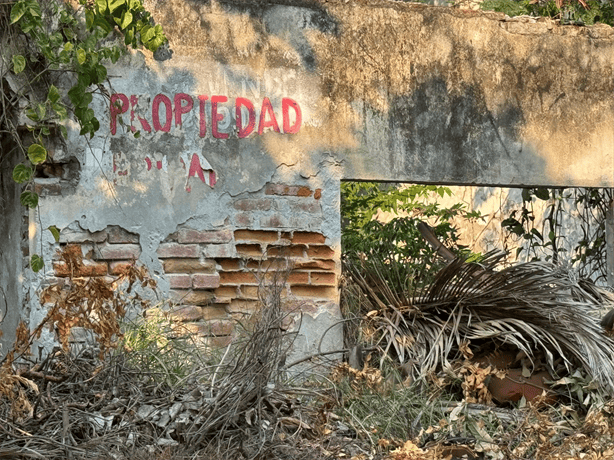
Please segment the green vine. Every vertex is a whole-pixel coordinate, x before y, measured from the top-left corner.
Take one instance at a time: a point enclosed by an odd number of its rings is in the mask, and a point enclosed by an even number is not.
[[[517,257],[525,251],[532,260],[542,259],[556,263],[563,261],[567,246],[572,249],[572,253],[565,259],[575,266],[580,276],[603,282],[607,281],[606,250],[606,213],[613,198],[612,189],[584,188],[568,189],[528,188],[522,191],[522,204],[520,209],[511,211],[510,215],[502,222],[502,228],[510,234],[522,239],[525,243],[517,249]],[[582,235],[576,242],[566,241],[569,237],[562,234],[563,222],[573,214],[577,219]],[[534,207],[535,200],[548,201],[541,226],[536,226],[536,213]]]
[[[18,0],[0,6],[0,30],[4,30],[4,38],[11,51],[1,57],[9,62],[12,73],[18,76],[23,75],[21,88],[9,92],[1,87],[2,109],[0,116],[0,132],[8,134],[16,147],[23,153],[24,160],[13,169],[13,180],[24,187],[20,197],[21,205],[37,209],[39,198],[34,189],[34,178],[37,166],[48,161],[48,151],[45,145],[57,129],[63,137],[67,137],[66,123],[70,111],[80,127],[80,134],[92,138],[101,125],[91,106],[94,93],[107,94],[103,84],[107,79],[107,64],[116,62],[126,50],[126,45],[135,49],[142,46],[154,52],[167,41],[160,25],[154,25],[149,12],[145,10],[140,0],[79,0],[80,8],[74,9],[70,4],[60,0]],[[25,139],[14,116],[22,111],[29,120],[26,127],[30,134]],[[54,83],[60,81],[73,82],[65,98]],[[31,257],[31,268],[36,272],[43,267],[43,259],[36,254]],[[52,226],[48,228],[57,240],[59,236],[58,230]],[[27,101],[26,107],[19,107],[19,101]],[[11,8],[7,22],[6,5]],[[0,75],[1,84],[6,75]]]

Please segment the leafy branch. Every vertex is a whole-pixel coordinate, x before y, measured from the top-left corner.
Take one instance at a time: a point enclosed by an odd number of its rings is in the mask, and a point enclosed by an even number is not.
[[[24,187],[20,197],[21,204],[31,209],[38,208],[39,198],[33,186],[37,168],[48,160],[49,155],[46,145],[57,128],[63,137],[67,137],[66,122],[69,118],[69,110],[80,127],[80,134],[92,138],[101,125],[91,106],[94,92],[107,93],[102,84],[107,80],[107,64],[116,62],[125,52],[127,47],[138,48],[142,46],[153,51],[168,41],[160,25],[154,25],[151,17],[140,0],[79,0],[81,7],[76,10],[62,0],[17,0],[0,6],[0,24],[8,44],[9,53],[5,54],[0,82],[7,78],[7,67],[22,85],[9,91],[0,91],[3,111],[0,115],[0,131],[9,134],[13,146],[22,152],[24,160],[13,169],[13,179]],[[52,82],[72,82],[65,98]],[[43,261],[38,255],[33,255],[30,266],[36,271],[42,269]],[[22,112],[28,119],[25,127],[30,134],[24,138],[22,131],[23,124],[15,120]],[[49,227],[56,239],[60,236],[55,227]],[[20,107],[20,101],[26,101],[25,107]],[[11,10],[7,18],[7,4]]]

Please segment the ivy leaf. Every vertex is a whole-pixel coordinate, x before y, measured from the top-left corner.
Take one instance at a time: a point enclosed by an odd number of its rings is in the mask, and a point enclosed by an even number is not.
[[[13,170],[12,176],[14,181],[19,184],[23,183],[27,181],[32,177],[33,171],[32,169],[22,164],[20,164],[15,166]]]
[[[53,102],[51,103],[56,103],[60,98],[60,94],[58,88],[53,85],[51,85],[49,89],[48,96],[49,101]]]
[[[26,6],[24,2],[22,1],[18,1],[20,2],[15,3],[11,10],[10,17],[10,23],[13,24],[17,22],[25,14],[26,10]]]
[[[43,259],[39,255],[35,254],[31,256],[30,265],[31,267],[34,272],[37,272],[43,269],[44,265],[44,263]]]
[[[133,18],[133,16],[131,12],[130,11],[126,11],[122,16],[120,27],[123,29],[127,28],[132,22]]]
[[[62,135],[64,139],[67,139],[68,136],[67,129],[64,125],[60,125],[59,128]]]
[[[535,196],[540,199],[545,201],[549,199],[550,198],[550,194],[548,189],[546,188],[537,188],[535,192]]]
[[[52,234],[54,238],[56,243],[59,243],[60,237],[60,232],[56,225],[52,225],[48,227],[48,229]]]
[[[41,164],[46,160],[47,156],[47,152],[43,145],[37,143],[31,145],[28,149],[28,157],[33,164]]]
[[[102,65],[98,65],[95,69],[97,80],[98,83],[102,83],[105,80],[107,76],[107,68]]]
[[[37,207],[38,203],[38,196],[39,195],[34,192],[30,191],[24,191],[20,196],[20,201],[21,205],[28,207],[33,209]]]
[[[108,5],[110,13],[112,13],[118,8],[125,4],[126,4],[126,0],[108,0]]]
[[[525,187],[522,191],[522,200],[525,202],[530,202],[531,200],[531,190],[526,188]]]
[[[54,103],[52,106],[53,109],[60,118],[62,120],[66,119],[68,115],[67,112],[66,108],[63,104],[59,103]]]
[[[77,54],[77,60],[80,65],[83,65],[85,62],[87,58],[87,55],[84,49],[79,48],[77,51],[76,56]]]
[[[107,0],[96,0],[96,6],[97,6],[100,13],[100,14],[104,14],[106,12],[107,8]]]
[[[21,55],[15,55],[12,57],[13,69],[14,73],[17,74],[21,73],[25,68],[26,62],[25,58]]]

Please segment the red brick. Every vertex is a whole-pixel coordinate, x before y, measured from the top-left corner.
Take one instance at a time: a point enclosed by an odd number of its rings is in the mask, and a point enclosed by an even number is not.
[[[223,285],[236,284],[234,285],[249,284],[258,284],[258,281],[253,273],[247,272],[220,272],[220,284]]]
[[[37,194],[42,196],[49,195],[60,195],[62,192],[62,186],[60,182],[60,178],[54,178],[34,178],[34,190]]]
[[[322,244],[326,242],[326,237],[320,233],[314,232],[294,232],[292,239],[291,238],[292,243],[315,244]]]
[[[292,196],[308,197],[312,195],[313,191],[309,188],[305,186],[292,186],[284,184],[267,184],[265,190],[265,194],[269,195]]]
[[[200,258],[200,247],[195,244],[161,243],[157,250],[158,257],[163,259],[166,258]]]
[[[250,230],[238,230],[234,232],[235,241],[265,242],[264,243],[274,242],[279,239],[279,235],[277,231]]]
[[[258,257],[262,256],[262,249],[260,244],[237,244],[236,246],[237,256],[243,256]]]
[[[304,257],[304,252],[306,248],[304,245],[293,245],[291,246],[272,246],[268,247],[266,255],[273,257]]]
[[[260,260],[261,261],[251,260],[246,263],[246,268],[260,271],[281,270],[288,270],[294,265],[286,259],[282,258],[268,258],[270,259]]]
[[[139,235],[128,231],[119,226],[109,226],[106,230],[108,237],[108,242],[115,244],[139,244]]]
[[[316,258],[329,259],[333,258],[335,254],[333,250],[329,246],[324,246],[310,245],[307,250],[307,256],[310,257]]]
[[[220,286],[213,291],[216,297],[232,298],[236,298],[238,295],[237,287],[235,286]]]
[[[314,269],[327,270],[331,270],[331,271],[335,269],[335,263],[333,260],[329,260],[313,259],[315,260],[300,261],[296,261],[294,266],[298,269]]]
[[[234,247],[230,242],[225,244],[209,244],[205,246],[204,253],[205,257],[212,258],[228,258],[234,256]]]
[[[217,262],[222,268],[222,269],[226,271],[235,270],[240,270],[242,267],[242,262],[244,262],[240,259],[218,259]]]
[[[212,292],[204,290],[196,290],[198,291],[175,289],[177,290],[171,290],[170,293],[171,298],[174,302],[179,304],[202,305],[209,305],[214,298],[214,294]]]
[[[234,215],[235,225],[238,227],[246,227],[251,226],[252,222],[251,216],[247,213],[238,213]]]
[[[273,200],[269,199],[264,199],[242,199],[235,201],[233,205],[236,210],[249,212],[254,211],[270,211],[274,205]]]
[[[287,227],[287,220],[283,216],[279,215],[274,215],[266,217],[264,215],[260,220],[260,226],[266,228],[280,228]]]
[[[163,261],[163,266],[165,273],[209,273],[211,274],[216,272],[216,261],[192,259],[167,259]]]
[[[68,229],[63,229],[60,234],[60,243],[83,243],[87,242],[92,243],[103,243],[107,238],[107,233],[104,231],[93,232],[93,233],[85,231],[72,231]]]
[[[71,274],[67,264],[64,262],[54,262],[53,265],[56,276],[65,276],[84,277],[103,276],[107,274],[108,268],[106,262],[96,262],[84,259],[80,265],[74,266]]]
[[[235,313],[244,314],[251,314],[256,311],[260,308],[260,302],[258,301],[250,300],[236,299],[231,302],[231,304],[227,307],[227,311],[232,314],[237,314]]]
[[[318,188],[318,189],[315,190],[314,195],[314,199],[319,200],[321,198],[321,194],[322,190]]]
[[[203,312],[204,308],[200,306],[192,305],[183,305],[174,308],[170,313],[171,319],[178,321],[197,321],[203,319]]]
[[[303,212],[312,214],[316,214],[321,212],[321,207],[320,202],[316,201],[309,201],[307,202],[296,202],[290,203],[290,210],[294,213],[299,212]]]
[[[230,318],[225,305],[210,305],[203,308],[203,316],[205,320],[220,319],[228,319]]]
[[[170,274],[166,276],[169,281],[171,288],[182,289],[190,289],[192,286],[192,280],[190,275],[184,274]]]
[[[319,298],[336,299],[338,291],[335,287],[321,286],[304,286],[296,285],[291,287],[291,294],[294,296],[312,298]]]
[[[229,243],[232,239],[232,234],[229,229],[219,230],[204,230],[200,231],[187,228],[181,228],[178,233],[178,237],[177,241],[180,243]]]
[[[312,285],[323,285],[336,286],[337,282],[337,277],[335,273],[325,272],[311,272],[310,277],[310,281]]]
[[[195,289],[209,289],[218,288],[220,285],[220,278],[219,274],[215,273],[216,274],[192,274],[192,287]]]
[[[308,272],[293,272],[289,274],[287,278],[287,282],[293,284],[308,284],[309,282],[309,276]]]
[[[115,261],[117,262],[110,262],[109,265],[109,273],[113,275],[120,275],[125,273],[130,267],[134,266],[134,262],[118,261],[120,262]]]
[[[259,287],[257,286],[247,286],[244,285],[240,286],[240,298],[243,299],[247,299],[258,300],[259,298]]]
[[[141,252],[140,246],[135,244],[110,244],[106,243],[96,248],[96,258],[104,260],[123,260],[138,259]]]

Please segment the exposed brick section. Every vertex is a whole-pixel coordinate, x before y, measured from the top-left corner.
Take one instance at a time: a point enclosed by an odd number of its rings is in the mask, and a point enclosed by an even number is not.
[[[106,243],[97,247],[96,252],[96,259],[109,260],[123,260],[138,259],[141,253],[140,245],[134,244],[110,244]]]
[[[310,272],[310,281],[312,285],[324,285],[335,286],[337,281],[335,273],[325,272]]]
[[[126,273],[127,270],[134,265],[132,262],[121,261],[119,262],[115,261],[117,262],[110,262],[109,265],[109,273],[116,276],[119,275]]]
[[[139,235],[129,232],[121,227],[119,226],[110,226],[107,228],[108,240],[109,243],[118,244],[139,244]]]
[[[183,306],[176,307],[170,314],[171,319],[184,322],[185,321],[197,321],[203,319],[203,315],[204,307],[192,305],[181,305]]]
[[[297,286],[291,286],[291,293],[293,296],[311,298],[319,298],[336,299],[337,295],[337,290],[335,287],[319,286]]]
[[[107,233],[104,231],[100,231],[92,233],[85,231],[72,231],[65,229],[60,233],[60,243],[103,243],[107,238]]]
[[[238,230],[234,232],[234,237],[236,241],[242,241],[259,242],[266,243],[275,242],[279,239],[279,235],[277,231],[250,230]]]
[[[238,297],[238,288],[235,286],[220,286],[213,291],[217,299],[217,297],[235,298]]]
[[[303,186],[292,186],[284,184],[267,184],[265,190],[265,194],[268,195],[293,196],[306,197],[312,196],[313,192],[309,187]]]
[[[166,276],[170,283],[170,287],[174,289],[190,289],[192,286],[192,279],[190,275],[184,274],[170,274]]]
[[[294,245],[290,246],[270,246],[267,250],[267,255],[273,257],[304,257],[306,247],[302,245]]]
[[[319,200],[321,198],[322,190],[318,188],[318,189],[315,190],[314,195],[314,199]]]
[[[234,285],[249,284],[257,284],[258,282],[254,274],[247,272],[221,272],[220,275],[220,281],[221,285],[236,284]]]
[[[195,244],[189,244],[167,243],[163,243],[158,247],[157,252],[159,258],[200,258],[200,247]]]
[[[240,270],[242,267],[242,261],[238,259],[218,259],[217,262],[222,268],[222,269],[226,271],[235,270]]]
[[[215,261],[208,260],[188,259],[167,259],[163,261],[163,266],[165,273],[205,273],[212,274],[216,272],[216,265]]]
[[[291,238],[292,243],[313,244],[325,244],[326,238],[321,233],[311,232],[294,232],[292,239]]]
[[[234,208],[240,211],[250,212],[253,211],[270,211],[274,205],[273,200],[269,199],[242,199],[234,202]]]
[[[229,229],[209,231],[202,231],[186,228],[179,229],[177,240],[180,243],[229,243],[232,239],[232,233]]]
[[[294,265],[296,269],[314,269],[327,270],[331,270],[331,271],[335,269],[335,262],[332,260],[327,260],[315,259],[317,260],[297,261]]]
[[[308,257],[328,259],[332,259],[334,256],[334,251],[330,247],[326,246],[320,246],[310,245],[307,249],[306,253]]]
[[[90,260],[84,259],[80,265],[73,270],[72,276],[83,277],[106,276],[108,269],[106,262],[95,262]],[[56,276],[67,276],[71,275],[68,265],[64,262],[54,262],[53,265],[54,271]]]
[[[220,287],[220,278],[219,274],[215,273],[216,274],[196,274],[192,275],[192,287],[195,289],[212,289]]]
[[[171,299],[176,303],[180,304],[203,305],[207,305],[211,303],[214,298],[214,294],[212,292],[203,290],[198,290],[194,291],[190,290],[184,290],[178,289],[170,291]]]
[[[42,196],[51,195],[61,195],[62,191],[62,186],[60,182],[60,178],[36,178],[34,181],[34,192]]]
[[[258,257],[262,256],[262,247],[258,244],[237,244],[236,247],[237,255],[245,257]]]
[[[204,249],[204,256],[207,258],[228,258],[233,256],[234,248],[231,242],[224,244],[208,244]]]

